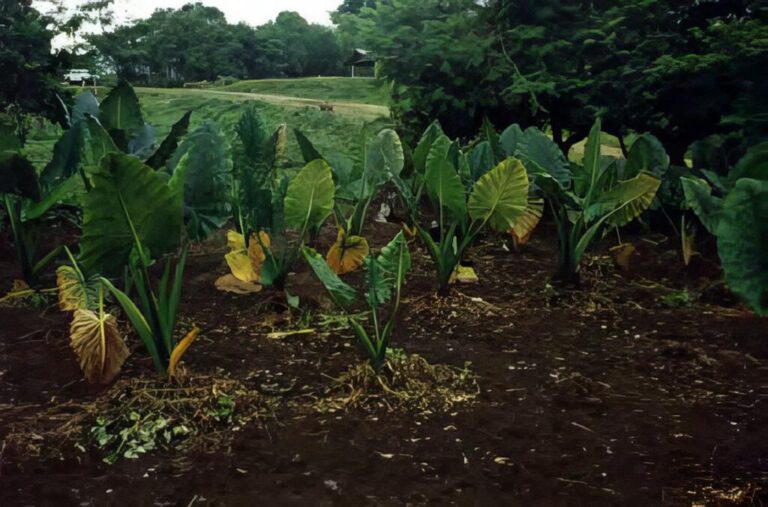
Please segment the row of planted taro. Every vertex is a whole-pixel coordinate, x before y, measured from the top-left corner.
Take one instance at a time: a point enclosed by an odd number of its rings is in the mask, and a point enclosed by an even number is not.
[[[556,224],[558,242],[557,265],[552,274],[554,284],[578,289],[580,265],[591,244],[636,220],[647,228],[650,216],[662,216],[679,238],[681,263],[688,263],[695,252],[695,226],[700,223],[715,236],[727,283],[757,314],[768,314],[768,219],[768,143],[756,146],[726,174],[704,168],[672,167],[662,146],[651,134],[636,136],[625,157],[606,156],[600,120],[595,121],[579,163],[571,161],[543,131],[512,125],[499,134],[489,122],[469,144],[448,138],[437,123],[430,125],[414,148],[403,145],[395,130],[383,129],[369,136],[360,155],[321,150],[298,129],[292,129],[306,165],[293,171],[279,165],[290,136],[285,125],[269,130],[255,107],[245,106],[233,139],[227,139],[213,122],[204,122],[188,133],[191,113],[183,114],[166,138],[157,143],[153,128],[145,122],[134,90],[123,82],[100,103],[89,93],[80,94],[66,113],[68,127],[56,144],[52,159],[39,174],[10,138],[4,138],[0,166],[0,189],[22,278],[6,299],[45,291],[45,274],[55,267],[60,310],[72,312],[71,345],[89,382],[105,384],[115,380],[129,352],[108,305],[121,308],[159,374],[173,376],[180,361],[200,331],[192,325],[179,326],[178,315],[189,248],[228,226],[226,263],[230,270],[216,282],[220,289],[243,294],[270,287],[295,308],[302,304],[287,285],[288,275],[305,262],[326,290],[375,371],[385,365],[411,263],[410,248],[424,248],[433,263],[435,291],[444,296],[458,277],[475,275],[461,262],[479,237],[497,234],[521,247],[534,233],[544,215]],[[45,218],[53,214],[67,217],[80,228],[79,244],[39,252],[40,237],[46,237]],[[403,230],[374,252],[366,238],[373,216],[397,207]],[[310,248],[323,225],[330,221],[338,227],[337,240],[326,253]],[[356,289],[347,274],[364,271]]]

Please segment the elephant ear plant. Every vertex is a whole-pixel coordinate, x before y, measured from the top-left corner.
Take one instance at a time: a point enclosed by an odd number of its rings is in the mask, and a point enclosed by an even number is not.
[[[342,275],[356,270],[361,267],[370,250],[368,242],[364,235],[364,227],[370,208],[382,185],[387,182],[389,173],[399,176],[404,168],[405,158],[401,141],[397,133],[391,129],[383,129],[365,141],[362,164],[357,164],[347,156],[332,154],[324,157],[305,135],[296,129],[295,134],[305,161],[310,162],[319,158],[324,160],[332,167],[336,189],[336,204],[334,210],[339,230],[337,240],[326,255],[327,262],[336,273]]]
[[[307,164],[292,178],[277,178],[274,163],[284,143],[284,128],[280,127],[272,136],[267,136],[262,123],[255,111],[246,111],[237,129],[243,153],[236,161],[235,182],[237,219],[240,225],[240,232],[230,231],[229,237],[231,252],[225,257],[233,275],[241,281],[273,286],[284,290],[288,275],[301,252],[301,248],[312,230],[317,230],[333,212],[335,189],[330,166],[323,159],[317,159]]]
[[[732,291],[743,299],[758,315],[768,316],[768,142],[751,148],[729,173],[727,178],[718,178],[711,172],[705,172],[713,186],[698,177],[682,178],[683,186],[687,201],[704,225],[717,239],[717,249],[728,285]]]
[[[403,286],[407,272],[411,269],[411,258],[405,237],[402,230],[391,242],[382,249],[378,256],[369,255],[364,259],[365,273],[365,291],[362,298],[370,311],[370,325],[366,326],[359,317],[351,313],[351,307],[361,298],[357,291],[339,278],[319,253],[308,247],[303,247],[303,255],[338,307],[344,312],[346,320],[368,357],[375,370],[379,371],[386,361],[388,347],[396,324],[397,314],[401,304]],[[382,314],[387,304],[389,308],[388,313]]]
[[[175,174],[170,180],[135,158],[124,154],[114,153],[103,158],[98,172],[93,175],[94,187],[87,195],[84,205],[83,233],[78,264],[82,273],[89,278],[100,273],[99,281],[117,300],[142,341],[159,373],[172,375],[180,357],[198,333],[196,327],[178,343],[175,338],[177,316],[188,246],[181,245],[184,187],[183,172]],[[120,274],[128,265],[129,277],[138,300],[138,305],[129,295],[130,291],[118,289],[108,277]],[[149,269],[156,263],[164,264],[159,282],[155,287]]]
[[[639,172],[623,180],[619,170],[622,166],[617,159],[601,156],[601,123],[598,119],[592,128],[586,144],[582,165],[572,164],[572,179],[566,177],[561,167],[562,159],[552,156],[560,150],[555,143],[542,134],[535,143],[521,143],[517,148],[517,152],[532,173],[535,185],[544,193],[552,211],[558,232],[559,248],[558,267],[553,279],[558,282],[570,286],[579,285],[579,270],[582,257],[593,240],[608,226],[620,227],[629,223],[651,206],[661,181],[651,174]]]
[[[474,181],[461,180],[460,172],[466,174],[467,165],[465,155],[443,134],[435,136],[429,151],[420,146],[415,153],[427,152],[423,175],[420,167],[414,159],[414,171],[408,183],[395,174],[390,175],[408,209],[410,217],[435,266],[439,292],[444,295],[448,292],[451,279],[466,251],[486,227],[499,232],[505,232],[511,229],[524,214],[528,206],[529,181],[525,168],[520,160],[508,157]],[[421,222],[420,203],[422,194],[427,194],[433,206],[434,220]]]

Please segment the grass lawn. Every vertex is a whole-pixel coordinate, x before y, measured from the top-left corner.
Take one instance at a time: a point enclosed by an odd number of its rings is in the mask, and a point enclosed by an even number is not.
[[[366,78],[331,77],[320,77],[316,78],[284,79],[257,80],[253,81],[242,81],[215,89],[224,91],[253,93],[271,95],[279,95],[320,100],[357,102],[367,104],[387,106],[389,102],[389,95],[386,84],[374,79]]]

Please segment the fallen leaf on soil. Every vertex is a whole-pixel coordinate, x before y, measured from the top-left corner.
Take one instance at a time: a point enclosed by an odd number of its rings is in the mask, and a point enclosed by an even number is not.
[[[280,339],[285,338],[291,336],[305,334],[313,334],[315,331],[315,329],[302,329],[298,330],[279,332],[273,332],[268,334],[266,338],[273,339]]]
[[[257,283],[242,281],[231,274],[227,274],[217,279],[215,283],[216,288],[221,291],[244,295],[257,293],[261,291],[263,287]]]
[[[450,281],[452,283],[461,282],[459,283],[471,284],[476,283],[480,280],[472,267],[462,266],[458,266],[456,270],[453,274]]]
[[[200,332],[199,328],[195,327],[178,343],[172,352],[169,363],[168,372],[169,377],[174,377],[176,372],[176,368],[182,357],[188,348],[196,338]]]
[[[630,271],[630,262],[632,255],[636,252],[636,247],[630,243],[622,243],[622,244],[612,247],[610,251],[614,258],[615,263],[624,271]]]
[[[98,384],[108,384],[115,378],[130,353],[119,333],[116,320],[112,315],[104,313],[100,315],[90,310],[76,310],[70,329],[71,335],[71,346],[79,359],[80,365],[89,383]]]
[[[370,251],[368,242],[366,238],[359,236],[347,236],[343,229],[339,228],[336,242],[330,248],[326,256],[326,260],[329,266],[336,274],[341,275],[357,270],[361,267],[365,258],[369,255]]]

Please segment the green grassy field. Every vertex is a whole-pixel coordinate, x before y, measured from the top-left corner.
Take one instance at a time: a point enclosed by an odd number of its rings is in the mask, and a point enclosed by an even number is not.
[[[388,106],[389,94],[386,85],[374,79],[358,78],[330,77],[326,78],[278,79],[251,81],[241,81],[234,84],[216,88],[216,90],[238,92],[244,92],[271,95],[279,95],[320,100],[355,102],[376,105]]]
[[[247,105],[251,103],[256,105],[268,126],[273,129],[284,122],[289,128],[289,134],[284,165],[288,167],[301,165],[302,159],[293,132],[294,127],[303,131],[323,153],[340,152],[358,159],[362,154],[363,137],[361,133],[365,127],[389,125],[389,118],[379,115],[387,109],[379,107],[345,108],[343,112],[322,112],[318,107],[287,101],[276,103],[254,100],[245,93],[222,93],[218,90],[154,89],[136,88],[146,121],[155,127],[158,142],[168,134],[172,125],[187,111],[193,110],[190,130],[206,120],[217,122],[230,142],[235,138],[234,130],[237,121]],[[50,159],[54,144],[61,132],[59,128],[47,123],[35,127],[24,151],[40,170]],[[106,90],[100,90],[100,99],[104,96]]]

